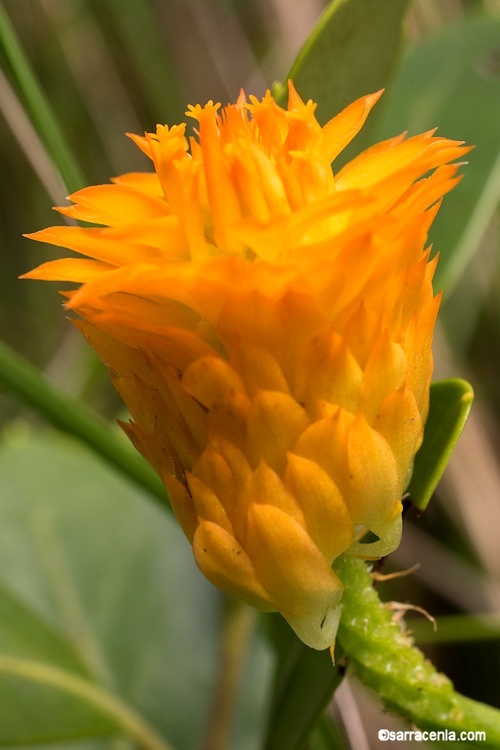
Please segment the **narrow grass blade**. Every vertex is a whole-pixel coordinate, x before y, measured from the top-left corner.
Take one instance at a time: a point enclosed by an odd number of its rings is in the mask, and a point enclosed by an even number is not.
[[[44,143],[62,177],[67,189],[71,192],[83,186],[86,181],[79,167],[68,148],[64,135],[48,101],[36,79],[3,6],[0,1],[0,50],[7,64],[8,69],[15,83],[29,115],[41,139]]]
[[[39,370],[0,341],[0,381],[25,403],[36,410],[43,418],[58,428],[77,437],[84,442],[99,455],[155,497],[165,508],[169,508],[166,491],[160,479],[143,458],[124,441],[122,442],[109,425],[87,409],[84,405],[60,392],[45,379]]]
[[[500,615],[490,613],[481,615],[472,615],[468,614],[440,616],[436,618],[436,630],[432,623],[421,618],[405,618],[408,629],[413,633],[417,644],[442,644],[459,643],[490,640],[500,640]]]

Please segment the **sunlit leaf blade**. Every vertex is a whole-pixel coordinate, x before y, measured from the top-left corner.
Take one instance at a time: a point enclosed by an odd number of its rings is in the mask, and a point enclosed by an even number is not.
[[[470,16],[452,25],[448,25],[410,50],[405,56],[393,84],[384,96],[384,107],[376,140],[407,130],[412,135],[436,127],[440,135],[465,141],[477,147],[467,157],[468,165],[463,169],[464,179],[446,198],[431,231],[431,238],[440,257],[435,279],[437,289],[443,287],[447,295],[459,278],[483,236],[500,199],[500,142],[498,137],[500,118],[500,77],[499,73],[500,19],[497,14],[482,13]]]
[[[400,53],[403,18],[408,5],[408,0],[333,0],[326,9],[294,62],[283,84],[276,86],[275,94],[282,103],[286,98],[286,80],[291,77],[300,95],[318,102],[317,115],[320,122],[324,123],[357,97],[379,90],[387,84]],[[366,138],[369,126],[367,122],[364,134]]]
[[[424,441],[415,458],[413,474],[408,490],[412,502],[420,511],[425,509],[444,471],[456,444],[466,424],[472,404],[474,394],[471,386],[465,381],[458,379],[451,379],[432,384],[430,394],[430,408],[424,434]]]

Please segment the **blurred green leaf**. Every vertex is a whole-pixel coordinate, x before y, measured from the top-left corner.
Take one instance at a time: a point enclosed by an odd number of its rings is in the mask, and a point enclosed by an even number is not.
[[[62,674],[78,675],[82,680],[93,680],[73,645],[52,627],[40,613],[23,603],[21,598],[2,585],[0,591],[0,745],[9,742],[23,743],[76,736],[98,736],[115,734],[120,730],[117,722],[96,707],[77,698],[66,690],[60,690],[46,681],[43,690],[39,689],[37,668],[44,663],[60,669]],[[54,705],[58,710],[58,721],[54,722]],[[24,674],[32,668],[32,675]]]
[[[387,84],[401,51],[402,23],[409,1],[402,0],[332,0],[322,15],[294,62],[283,84],[276,85],[274,94],[281,103],[286,99],[287,79],[292,79],[299,93],[306,98],[312,98],[318,105],[316,113],[320,122],[324,123],[356,98],[378,90]],[[370,126],[368,122],[357,142],[368,139]]]
[[[217,600],[196,569],[188,545],[170,519],[73,442],[48,436],[6,446],[0,453],[1,498],[0,513],[0,606],[3,616],[0,635],[0,697],[9,696],[8,700],[0,700],[0,743],[44,741],[98,734],[108,736],[115,721],[104,720],[107,711],[97,713],[85,699],[77,700],[64,689],[45,687],[43,682],[8,675],[1,658],[23,659],[33,670],[37,664],[62,671],[70,678],[82,678],[118,699],[150,723],[179,750],[196,746],[203,728],[214,667],[218,613]]]
[[[417,644],[440,644],[461,643],[475,641],[500,640],[500,615],[488,613],[480,615],[465,614],[453,615],[442,615],[436,618],[436,628],[433,627],[433,623],[421,617],[405,617],[405,622],[408,629],[413,635]]]
[[[342,677],[339,671],[333,665],[329,651],[315,651],[301,643],[280,615],[266,615],[266,623],[279,655],[279,662],[275,680],[272,706],[264,750],[275,750],[282,747],[288,750],[301,750],[319,718],[321,717]]]
[[[460,276],[483,236],[500,199],[500,16],[483,13],[446,26],[432,36],[425,39],[406,54],[393,85],[383,98],[384,108],[376,139],[381,139],[407,130],[412,135],[438,126],[440,135],[464,141],[477,147],[466,158],[470,163],[463,169],[464,179],[446,198],[431,231],[431,238],[440,257],[435,279],[438,288],[444,287],[447,295]]]
[[[308,746],[308,750],[351,750],[351,747],[342,731],[334,722],[331,716],[324,714],[318,722],[309,740]]]
[[[424,442],[415,457],[413,473],[408,490],[412,503],[420,510],[425,509],[444,471],[456,444],[466,424],[472,404],[474,394],[471,386],[465,381],[458,378],[432,383],[430,393],[430,407],[424,433]]]
[[[197,571],[190,548],[175,522],[73,441],[48,433],[38,438],[13,439],[0,450],[0,663],[0,744],[45,742],[90,737],[127,736],[127,716],[141,720],[178,750],[190,750],[199,746],[207,723],[218,652],[219,595]],[[259,747],[267,690],[270,658],[259,637],[248,655],[252,668],[258,669],[260,678],[244,689],[237,723],[247,732],[238,747],[254,750]]]
[[[2,3],[0,1],[0,51],[16,84],[25,106],[36,129],[67,187],[70,192],[82,187],[85,181],[82,173],[67,145],[61,128],[57,119],[54,114],[47,98],[40,87],[27,58],[19,42]]]

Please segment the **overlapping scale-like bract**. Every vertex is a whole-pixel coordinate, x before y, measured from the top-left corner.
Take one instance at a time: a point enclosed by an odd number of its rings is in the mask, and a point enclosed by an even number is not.
[[[426,420],[432,364],[431,343],[439,299],[431,289],[435,264],[426,248],[427,233],[443,195],[457,183],[456,165],[449,165],[466,151],[460,144],[429,133],[406,139],[402,136],[377,144],[335,173],[330,164],[361,128],[379,93],[357,100],[321,129],[311,101],[304,105],[291,84],[288,110],[280,109],[268,92],[261,101],[243,96],[220,112],[218,104],[190,107],[188,116],[196,121],[195,137],[187,138],[184,125],[157,128],[156,133],[131,137],[152,161],[156,172],[125,174],[111,184],[86,188],[70,196],[73,204],[58,211],[101,227],[53,227],[30,236],[35,239],[72,249],[85,258],[55,260],[26,275],[32,278],[77,282],[80,286],[67,294],[67,307],[79,314],[76,323],[102,359],[133,417],[122,429],[165,481],[176,516],[193,547],[198,567],[215,585],[263,610],[281,612],[305,643],[323,649],[335,639],[343,588],[331,565],[344,552],[375,559],[395,549],[401,536],[401,501]],[[378,538],[369,544],[361,539],[367,530]]]

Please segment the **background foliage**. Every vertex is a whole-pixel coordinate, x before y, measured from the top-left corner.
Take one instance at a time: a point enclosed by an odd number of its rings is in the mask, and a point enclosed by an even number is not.
[[[237,655],[224,651],[225,601],[195,570],[189,547],[174,524],[147,498],[73,440],[55,434],[8,392],[0,393],[0,641],[6,677],[0,680],[0,741],[1,745],[63,742],[90,750],[103,748],[130,711],[179,750],[208,749],[218,736],[216,696],[228,696],[228,685],[221,685],[221,663],[229,658],[238,690],[229,747],[253,750],[261,746],[275,656],[265,631],[249,613],[232,620],[240,647]],[[284,76],[326,4],[323,0],[145,0],[4,0],[2,5],[49,105],[47,114],[43,102],[30,111],[3,41],[0,74],[0,160],[2,167],[0,210],[0,337],[43,370],[60,391],[74,396],[112,421],[123,409],[100,364],[64,318],[56,288],[17,280],[18,275],[58,252],[21,239],[21,234],[57,222],[49,205],[62,204],[69,189],[107,181],[110,175],[150,167],[123,133],[151,130],[156,123],[181,121],[187,102],[234,99],[241,86],[258,95]],[[478,395],[473,414],[435,498],[423,517],[408,516],[402,545],[387,563],[387,570],[421,564],[412,576],[382,584],[383,597],[422,606],[442,623],[435,635],[423,619],[412,621],[416,636],[439,669],[447,673],[461,693],[500,706],[498,623],[480,627],[472,615],[497,613],[500,606],[500,466],[498,448],[500,433],[499,347],[500,311],[499,235],[500,159],[500,3],[490,0],[415,0],[405,17],[406,47],[367,136],[373,141],[407,129],[412,133],[438,126],[441,134],[476,144],[460,186],[446,199],[432,238],[442,254],[438,282],[446,291],[435,349],[437,377],[466,376]],[[381,716],[377,699],[350,679],[338,692],[330,715],[340,717],[341,735],[332,723],[320,725],[311,741],[315,749],[348,746],[345,734],[358,750],[380,747],[375,734],[394,719]],[[27,684],[15,660],[28,658],[55,666],[51,692]],[[74,697],[84,684],[121,698],[105,712]],[[323,90],[320,94],[298,86],[304,97],[321,96],[324,120],[346,103]],[[51,130],[59,163],[38,137],[50,126],[51,111],[60,130]],[[62,673],[76,677],[73,698],[56,682]],[[22,725],[28,706],[39,706],[28,727]],[[328,45],[345,43],[333,37]]]

